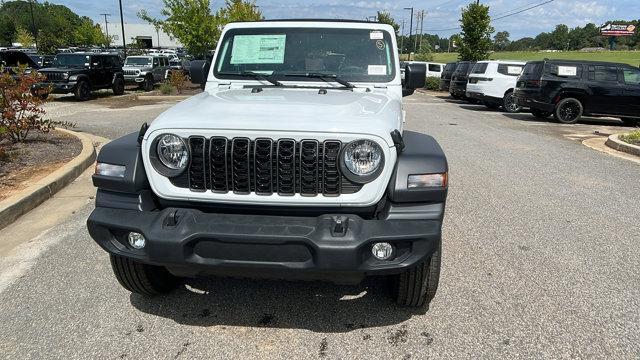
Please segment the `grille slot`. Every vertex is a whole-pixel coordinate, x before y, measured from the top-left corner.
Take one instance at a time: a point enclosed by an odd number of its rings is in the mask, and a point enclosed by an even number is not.
[[[64,80],[63,73],[59,72],[42,72],[43,75],[45,75],[47,81],[51,82],[52,81],[59,81]]]
[[[210,176],[210,190],[217,192],[227,192],[228,188],[227,184],[228,172],[227,151],[228,143],[227,139],[222,137],[213,137],[210,142],[209,154]]]
[[[191,155],[191,159],[188,170],[189,174],[189,189],[196,191],[206,191],[205,153],[205,137],[189,137],[189,146]]]
[[[234,193],[247,194],[251,192],[250,179],[250,140],[246,138],[234,138],[232,141],[231,152],[232,174],[232,183]]]
[[[356,193],[362,188],[361,184],[353,183],[340,173],[339,165],[342,142],[335,140],[328,140],[321,143],[316,140],[304,140],[297,142],[292,139],[278,139],[260,138],[253,140],[246,138],[236,138],[230,139],[218,136],[207,139],[201,136],[193,136],[188,138],[191,159],[188,169],[180,175],[169,179],[175,187],[188,188],[193,191],[205,191],[210,190],[217,193],[249,194],[291,196],[298,194],[305,196],[336,196]]]

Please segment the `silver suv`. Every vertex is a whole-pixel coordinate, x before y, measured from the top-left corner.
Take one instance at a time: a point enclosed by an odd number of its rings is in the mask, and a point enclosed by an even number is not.
[[[149,91],[153,90],[154,84],[162,82],[167,79],[170,70],[169,59],[164,56],[149,55],[147,56],[130,56],[126,58],[123,69],[125,83],[130,84],[136,84],[145,91]]]

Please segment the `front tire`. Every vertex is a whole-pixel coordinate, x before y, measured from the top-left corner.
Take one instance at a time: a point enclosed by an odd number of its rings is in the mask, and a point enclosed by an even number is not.
[[[554,116],[557,121],[564,124],[573,124],[579,121],[582,115],[584,110],[583,106],[579,100],[574,98],[563,98],[556,106],[554,112]]]
[[[143,83],[143,85],[142,87],[145,92],[149,92],[153,90],[154,85],[153,83],[153,79],[150,77],[146,77]]]
[[[114,95],[119,96],[119,95],[123,95],[125,91],[125,86],[124,79],[117,77],[114,81],[112,88]]]
[[[502,105],[505,112],[510,113],[518,113],[521,111],[521,107],[518,105],[514,94],[513,91],[511,91],[504,95],[503,100],[503,105]]]
[[[77,100],[82,101],[86,101],[90,99],[91,97],[91,87],[87,81],[83,80],[82,80],[77,83],[74,95]]]
[[[178,282],[177,278],[169,273],[165,268],[141,263],[122,256],[110,254],[112,268],[115,276],[120,284],[126,289],[131,292],[147,296],[152,296],[169,292],[175,288]]]
[[[392,290],[397,304],[410,307],[417,307],[428,306],[435,295],[438,287],[441,267],[441,246],[439,246],[429,259],[425,260],[416,266],[408,270],[401,274],[394,276],[392,283]]]

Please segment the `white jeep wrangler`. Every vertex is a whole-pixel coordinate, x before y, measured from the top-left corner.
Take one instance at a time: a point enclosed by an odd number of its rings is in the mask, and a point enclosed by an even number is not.
[[[364,21],[308,21],[268,21],[230,24],[223,30],[212,63],[192,62],[191,79],[204,85],[204,92],[180,103],[160,115],[151,125],[103,146],[93,178],[97,190],[96,207],[88,219],[89,233],[110,255],[113,270],[122,287],[147,296],[170,291],[181,277],[212,275],[320,280],[354,284],[368,275],[391,275],[398,304],[423,307],[434,297],[439,279],[441,252],[441,229],[447,193],[447,161],[441,148],[431,136],[403,130],[404,114],[401,97],[424,85],[425,65],[408,65],[403,88],[393,27]]]

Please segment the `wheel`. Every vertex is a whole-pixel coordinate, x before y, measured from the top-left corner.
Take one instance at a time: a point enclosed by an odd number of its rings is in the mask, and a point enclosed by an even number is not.
[[[536,117],[541,119],[545,119],[552,115],[552,113],[550,112],[540,110],[532,109],[531,111],[532,115]]]
[[[112,88],[114,95],[123,95],[125,91],[125,86],[124,79],[117,77],[114,81]]]
[[[152,91],[154,86],[153,81],[154,80],[150,77],[146,77],[143,83],[143,90],[147,92]]]
[[[90,99],[91,95],[91,88],[88,82],[84,80],[82,80],[77,83],[74,95],[77,100],[82,101],[86,101]]]
[[[485,101],[484,104],[486,108],[493,110],[497,110],[499,107],[499,105],[495,103],[491,102]]]
[[[564,98],[557,104],[555,108],[554,115],[555,119],[560,122],[566,124],[571,124],[575,123],[579,120],[582,115],[584,110],[583,106],[579,100],[574,98]]]
[[[625,126],[631,127],[635,127],[640,126],[640,119],[628,118],[621,118],[622,121]]]
[[[516,113],[520,112],[521,108],[518,104],[514,95],[513,91],[511,91],[504,95],[503,99],[503,103],[502,105],[505,112],[510,113]]]
[[[392,283],[392,291],[397,303],[403,306],[416,307],[427,306],[435,296],[438,287],[441,264],[441,247],[440,245],[430,258],[401,274],[394,276]]]
[[[131,292],[147,296],[151,296],[169,292],[176,287],[178,280],[175,276],[171,275],[165,268],[151,265],[143,264],[125,257],[111,254],[110,257],[113,271],[118,281],[123,287]]]

